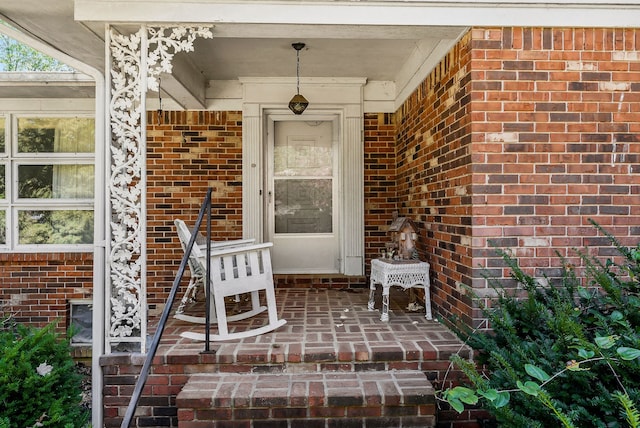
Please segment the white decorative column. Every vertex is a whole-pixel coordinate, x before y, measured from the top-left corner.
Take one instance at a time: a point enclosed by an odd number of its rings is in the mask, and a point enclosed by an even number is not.
[[[263,167],[262,163],[263,152],[262,137],[263,133],[262,126],[262,110],[258,104],[245,104],[243,110],[242,127],[243,143],[242,151],[243,195],[243,237],[256,239],[258,243],[263,240],[263,177]]]
[[[344,198],[344,209],[345,215],[343,216],[345,235],[343,247],[344,255],[344,274],[349,275],[364,275],[364,166],[363,113],[361,105],[350,105],[345,108],[343,158],[344,165],[349,165],[344,169],[343,176]]]
[[[123,36],[112,28],[107,29],[107,41],[109,48],[108,68],[111,76],[111,87],[107,96],[110,132],[110,163],[108,183],[107,224],[107,273],[106,326],[106,354],[116,350],[145,352],[147,319],[146,296],[146,101],[145,96],[147,89],[159,90],[157,78],[162,72],[171,73],[173,56],[179,51],[193,51],[193,43],[196,37],[212,38],[211,29],[200,27],[150,27],[142,26],[138,32]]]

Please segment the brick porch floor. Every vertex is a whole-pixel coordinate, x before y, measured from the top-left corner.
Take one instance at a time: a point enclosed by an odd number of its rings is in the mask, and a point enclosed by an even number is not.
[[[380,321],[380,289],[377,293],[375,312],[367,309],[369,289],[276,289],[280,318],[287,320],[287,324],[275,331],[259,336],[226,342],[212,342],[210,350],[215,351],[217,363],[265,362],[286,364],[290,363],[333,364],[337,362],[374,362],[384,356],[395,356],[407,361],[448,359],[451,354],[461,350],[462,345],[456,336],[439,322],[426,320],[423,312],[410,312],[405,309],[408,303],[408,293],[392,286],[390,302],[390,321],[386,323]],[[189,331],[205,332],[203,326],[172,319],[166,327],[158,354],[170,356],[190,354],[204,351],[204,344],[180,337],[180,332]],[[265,323],[265,316],[260,316],[230,324],[230,332],[245,328],[247,324],[261,325]],[[202,314],[202,305],[196,304],[186,312],[193,314]]]
[[[420,418],[436,411],[430,382],[439,385],[443,380],[455,380],[457,373],[449,373],[445,379],[451,354],[458,352],[468,358],[470,351],[440,322],[426,320],[423,312],[407,312],[408,292],[392,286],[390,304],[390,322],[380,322],[380,289],[377,294],[376,311],[367,310],[368,289],[313,289],[285,288],[276,290],[280,315],[288,324],[270,333],[240,340],[211,343],[211,353],[203,354],[204,344],[180,337],[182,331],[204,332],[203,327],[172,318],[166,328],[137,413],[137,426],[224,427],[365,426],[435,426]],[[105,377],[105,426],[118,426],[143,360],[141,355],[117,354],[102,358]],[[303,409],[299,403],[310,403],[313,391],[320,383],[323,397],[314,399],[321,406],[315,409]],[[261,315],[253,319],[231,324],[243,328],[245,323],[265,323]],[[202,303],[188,309],[194,316],[202,311]],[[418,393],[414,384],[424,378],[424,387]],[[243,373],[253,377],[245,377],[244,381],[231,377]],[[228,385],[245,385],[234,389]],[[369,381],[377,379],[376,387]],[[392,405],[387,410],[383,403]]]

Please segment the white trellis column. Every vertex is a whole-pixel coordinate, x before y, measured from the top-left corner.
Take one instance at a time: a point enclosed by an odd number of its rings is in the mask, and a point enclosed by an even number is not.
[[[143,25],[137,32],[126,35],[121,34],[111,27],[107,27],[108,67],[112,81],[107,95],[110,135],[109,167],[106,229],[107,241],[105,315],[105,352],[110,353],[116,350],[145,352],[147,321],[146,294],[146,102],[145,95],[147,90],[159,90],[157,77],[162,73],[171,73],[173,56],[177,53],[193,51],[193,43],[196,37],[212,38],[213,34],[209,28],[180,26],[164,27],[148,27]]]

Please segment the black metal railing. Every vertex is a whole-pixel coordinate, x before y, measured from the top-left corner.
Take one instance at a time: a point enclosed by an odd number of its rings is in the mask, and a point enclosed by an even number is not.
[[[196,240],[197,235],[206,212],[207,216],[206,249],[206,260],[210,260],[211,244],[211,197],[212,189],[209,188],[201,208],[189,241],[186,248],[171,289],[149,348],[140,374],[136,382],[134,390],[122,423],[120,428],[128,428],[134,416],[139,400],[148,377],[153,359],[155,356],[161,337],[163,333],[181,281],[187,266],[189,257]],[[208,309],[210,306],[210,296],[209,289],[210,285],[209,268],[209,263],[207,263],[205,275],[205,348],[204,352],[210,352],[209,344],[210,340],[210,314]]]

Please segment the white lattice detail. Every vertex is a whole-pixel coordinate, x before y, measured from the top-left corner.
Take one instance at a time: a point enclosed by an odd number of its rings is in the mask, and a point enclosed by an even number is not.
[[[173,27],[141,28],[138,32],[125,36],[110,28],[111,90],[109,108],[111,133],[110,152],[111,157],[109,187],[110,203],[109,286],[111,308],[108,321],[109,342],[127,341],[141,343],[140,350],[144,350],[143,338],[146,324],[145,291],[145,266],[146,225],[144,201],[146,157],[146,145],[144,140],[146,123],[144,94],[146,89],[159,90],[157,78],[162,72],[171,72],[174,55],[180,51],[188,52],[193,50],[193,42],[197,37],[212,38],[212,32],[209,28],[177,26]]]
[[[181,26],[177,27],[148,27],[148,41],[149,51],[147,60],[148,74],[147,88],[154,91],[159,91],[158,82],[157,78],[162,72],[171,73],[172,69],[172,61],[175,54],[179,52],[189,52],[193,51],[193,43],[197,37],[206,38],[212,38],[213,34],[209,27],[188,27]]]
[[[418,284],[423,284],[426,280],[426,274],[421,272],[407,272],[403,273],[389,273],[387,277],[387,282],[391,285],[396,285],[408,288]]]
[[[111,290],[111,310],[109,328],[109,338],[121,338],[135,336],[140,336],[142,318],[140,308],[140,297],[143,291],[141,285],[141,239],[145,234],[141,227],[141,197],[142,193],[141,172],[145,158],[142,141],[142,113],[141,64],[140,57],[142,37],[142,30],[128,36],[110,30],[111,71],[111,96],[109,108],[111,132],[111,163],[110,174],[111,238],[109,255]]]

